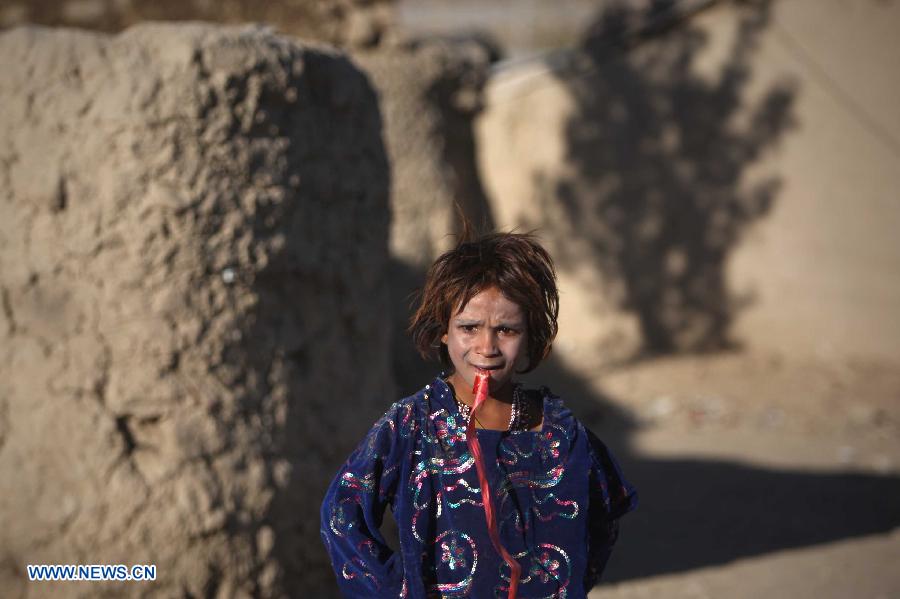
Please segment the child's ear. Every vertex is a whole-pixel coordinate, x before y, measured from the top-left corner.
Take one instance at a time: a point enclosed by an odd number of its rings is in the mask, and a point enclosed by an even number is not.
[[[447,343],[448,338],[448,334],[446,333],[444,333],[441,337],[441,343],[442,343],[446,345]]]

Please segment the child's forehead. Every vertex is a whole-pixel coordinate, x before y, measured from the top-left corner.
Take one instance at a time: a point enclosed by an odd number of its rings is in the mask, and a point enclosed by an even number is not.
[[[459,305],[450,317],[467,317],[480,318],[488,316],[494,318],[514,319],[522,317],[524,312],[521,306],[510,299],[496,287],[490,287],[484,290],[476,292],[463,304],[464,297],[460,300]]]

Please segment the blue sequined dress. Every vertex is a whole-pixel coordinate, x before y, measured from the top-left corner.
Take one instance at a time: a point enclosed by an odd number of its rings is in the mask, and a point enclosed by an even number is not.
[[[465,428],[450,387],[439,377],[416,394],[393,404],[346,462],[330,486],[322,506],[321,534],[345,597],[425,599],[439,597],[505,598],[509,583],[509,567],[494,550],[486,526],[476,468],[465,441]],[[502,544],[521,564],[518,598],[583,598],[599,578],[617,535],[617,519],[637,506],[637,496],[606,447],[575,418],[559,399],[543,388],[543,424],[540,431],[507,432],[478,429]],[[394,553],[379,531],[385,507],[390,506],[400,529],[400,548]]]

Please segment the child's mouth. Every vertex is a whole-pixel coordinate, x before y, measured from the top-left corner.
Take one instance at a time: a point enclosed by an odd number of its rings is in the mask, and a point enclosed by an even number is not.
[[[501,365],[489,366],[481,366],[473,365],[473,366],[477,372],[487,375],[492,371],[501,369]]]

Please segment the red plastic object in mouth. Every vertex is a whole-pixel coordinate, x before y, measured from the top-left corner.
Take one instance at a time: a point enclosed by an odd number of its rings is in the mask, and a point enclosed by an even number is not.
[[[490,489],[486,474],[481,447],[476,434],[474,425],[476,413],[487,398],[489,382],[489,374],[480,370],[476,375],[473,388],[474,402],[466,430],[466,441],[470,452],[474,458],[483,501],[483,506],[489,535],[493,546],[510,568],[510,582],[507,599],[515,599],[516,597],[521,568],[517,561],[507,552],[500,542]]]

